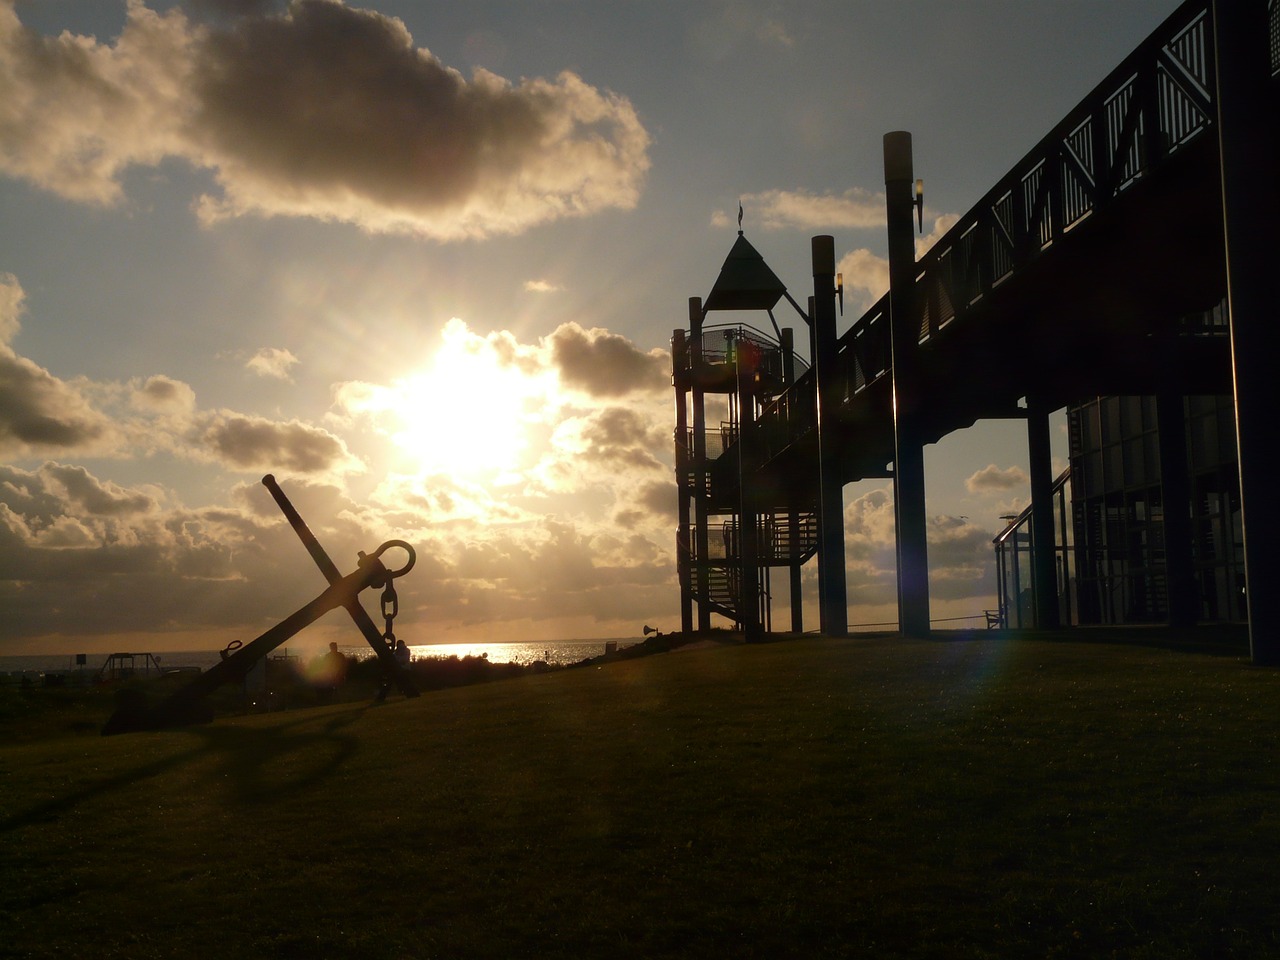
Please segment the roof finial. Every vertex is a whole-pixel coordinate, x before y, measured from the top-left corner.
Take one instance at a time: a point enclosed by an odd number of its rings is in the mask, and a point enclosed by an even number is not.
[[[740,236],[743,234],[742,226],[743,216],[743,208],[740,198],[738,206],[738,215],[737,219],[739,228],[738,232]]]

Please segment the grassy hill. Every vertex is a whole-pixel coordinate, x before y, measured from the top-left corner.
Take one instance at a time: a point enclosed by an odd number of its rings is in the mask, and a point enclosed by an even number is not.
[[[1280,954],[1278,672],[1250,667],[1239,649],[1199,652],[1164,643],[1085,643],[1079,631],[1054,640],[980,636],[944,641],[802,639],[757,646],[718,645],[367,704],[348,704],[228,720],[180,732],[70,736],[0,747],[0,956],[43,957],[947,957],[1251,957]]]

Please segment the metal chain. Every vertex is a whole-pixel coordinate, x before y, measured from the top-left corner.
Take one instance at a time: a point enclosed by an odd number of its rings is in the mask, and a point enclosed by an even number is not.
[[[394,586],[394,578],[388,576],[381,598],[382,612],[385,622],[384,638],[390,647],[394,650],[395,640],[393,629],[393,622],[398,613],[398,598]]]

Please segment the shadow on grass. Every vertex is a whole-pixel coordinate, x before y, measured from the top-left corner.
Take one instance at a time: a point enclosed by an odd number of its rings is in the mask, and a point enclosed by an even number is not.
[[[1118,647],[1138,647],[1225,657],[1247,657],[1250,653],[1247,625],[1213,624],[1184,627],[1172,627],[1167,625],[1075,626],[1056,629],[1015,628],[987,629],[963,628],[931,631],[927,641],[940,643],[1030,641],[1067,644],[1087,644]],[[894,633],[856,634],[858,638],[891,639],[902,635]]]
[[[1164,625],[1076,626],[1054,630],[1019,630],[975,631],[976,637],[993,636],[1058,643],[1091,644],[1114,646],[1155,648],[1176,652],[1229,657],[1249,656],[1248,626],[1231,623],[1182,627]]]
[[[56,820],[85,803],[195,763],[212,759],[216,766],[199,777],[230,791],[227,802],[252,804],[274,802],[324,783],[358,750],[358,738],[341,730],[357,721],[368,708],[368,704],[352,704],[323,719],[312,714],[269,725],[214,724],[154,735],[185,737],[195,741],[194,746],[97,781],[0,820],[0,833],[12,832],[28,826]]]

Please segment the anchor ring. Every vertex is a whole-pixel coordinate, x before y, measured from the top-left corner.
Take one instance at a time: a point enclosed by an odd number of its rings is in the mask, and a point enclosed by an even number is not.
[[[407,553],[408,561],[404,566],[398,569],[388,569],[386,576],[388,580],[403,576],[411,570],[416,562],[416,551],[407,541],[396,539],[383,542],[368,559],[378,559],[387,550],[394,547],[399,547]]]

